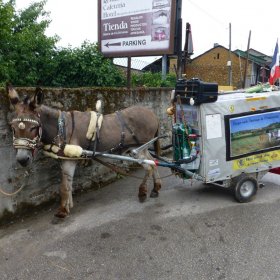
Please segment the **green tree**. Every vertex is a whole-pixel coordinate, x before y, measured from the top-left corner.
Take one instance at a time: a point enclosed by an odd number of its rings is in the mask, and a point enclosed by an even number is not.
[[[107,59],[99,52],[97,43],[84,42],[80,48],[63,48],[57,51],[53,59],[53,68],[50,75],[47,78],[49,84],[53,86],[82,87],[80,86],[115,86],[119,87],[125,85],[125,79],[122,73],[113,63],[111,59]]]
[[[58,40],[58,36],[48,37],[45,34],[46,29],[49,25],[50,21],[48,15],[44,10],[45,1],[34,3],[24,10],[17,12],[15,9],[15,1],[11,0],[5,3],[1,0],[0,1],[0,80],[3,84],[6,80],[11,80],[14,84],[21,85],[33,85],[44,76],[45,71],[50,68],[50,63],[55,51],[55,45]]]
[[[0,85],[9,80],[15,85],[28,86],[35,86],[39,80],[41,85],[48,86],[76,87],[85,86],[122,86],[126,83],[123,76],[110,59],[106,59],[98,50],[97,44],[83,43],[80,48],[56,48],[56,43],[60,40],[58,36],[49,37],[44,34],[50,23],[49,14],[43,9],[47,0],[35,2],[25,9],[20,11],[15,11],[15,0],[10,0],[6,1],[0,0]]]

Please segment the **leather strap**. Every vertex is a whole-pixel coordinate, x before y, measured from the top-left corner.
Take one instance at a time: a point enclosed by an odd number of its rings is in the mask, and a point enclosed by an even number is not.
[[[121,137],[119,145],[110,150],[111,153],[113,153],[117,151],[119,151],[120,154],[122,150],[123,149],[128,147],[131,145],[125,145],[125,129],[131,134],[136,143],[136,144],[140,144],[139,140],[138,139],[134,133],[134,131],[128,126],[123,117],[120,111],[116,111],[116,115],[119,122],[121,126]]]

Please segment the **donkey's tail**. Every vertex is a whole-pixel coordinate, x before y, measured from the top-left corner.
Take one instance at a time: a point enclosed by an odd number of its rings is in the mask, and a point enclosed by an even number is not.
[[[154,151],[157,156],[160,156],[161,154],[160,139],[158,138],[154,143]],[[156,132],[155,137],[158,137],[159,133],[159,127]]]

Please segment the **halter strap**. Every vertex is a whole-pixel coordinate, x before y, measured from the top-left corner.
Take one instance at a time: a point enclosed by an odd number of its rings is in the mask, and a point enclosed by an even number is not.
[[[13,136],[13,144],[14,148],[19,149],[17,148],[28,149],[33,150],[33,151],[37,148],[39,148],[40,150],[41,146],[40,143],[42,135],[42,127],[40,122],[31,118],[19,117],[17,117],[10,122],[15,123],[19,122],[19,126],[21,125],[24,130],[25,126],[24,123],[27,122],[32,123],[38,126],[38,135],[32,139],[26,138],[17,138]],[[40,118],[39,114],[37,117]]]

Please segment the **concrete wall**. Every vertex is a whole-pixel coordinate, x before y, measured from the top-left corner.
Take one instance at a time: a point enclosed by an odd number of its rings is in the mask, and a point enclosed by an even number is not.
[[[0,187],[7,192],[13,192],[24,183],[24,189],[16,195],[11,197],[7,197],[0,194],[0,220],[20,213],[28,208],[41,205],[55,199],[59,199],[59,186],[61,178],[59,162],[53,159],[47,158],[39,154],[36,160],[30,168],[23,168],[18,165],[15,160],[15,154],[12,144],[12,134],[8,123],[12,113],[9,107],[9,101],[4,89],[0,89]],[[45,105],[58,108],[64,110],[78,110],[83,111],[89,109],[94,109],[97,99],[103,100],[105,114],[137,104],[147,107],[154,111],[160,119],[160,134],[171,134],[171,118],[167,116],[166,110],[170,103],[170,93],[171,89],[134,89],[129,92],[125,89],[97,88],[59,89],[45,88]],[[79,166],[76,170],[73,187],[74,191],[100,187],[116,179],[116,174],[105,167],[91,161],[87,167]],[[35,88],[16,88],[20,96],[33,94]],[[170,143],[170,139],[167,139],[162,145]],[[134,193],[137,194],[137,188]]]

